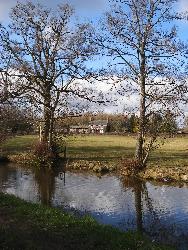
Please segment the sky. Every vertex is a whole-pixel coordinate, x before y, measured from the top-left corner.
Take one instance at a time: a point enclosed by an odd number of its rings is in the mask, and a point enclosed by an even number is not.
[[[67,3],[67,2],[71,4],[75,7],[77,11],[77,15],[82,17],[95,19],[101,15],[107,7],[108,0],[94,0],[96,1],[90,0],[32,0],[32,2],[38,2],[45,6],[47,6],[51,8],[55,8],[58,4],[63,3]],[[9,13],[11,8],[16,4],[17,0],[0,0],[0,22],[7,22],[8,20]],[[20,2],[26,2],[26,0],[20,0]]]
[[[101,14],[105,12],[108,8],[109,4],[108,0],[94,0],[96,1],[90,0],[32,0],[32,2],[39,2],[43,5],[47,6],[51,8],[55,8],[58,4],[67,2],[75,6],[77,16],[81,18],[83,20],[91,19],[95,21],[100,18]],[[16,4],[17,0],[0,0],[0,21],[4,24],[8,23],[9,19],[9,13],[12,7]],[[179,27],[179,34],[181,38],[182,39],[186,41],[188,40],[188,21],[184,21],[186,22],[176,23]],[[188,0],[178,0],[178,3],[175,8],[179,11],[188,11]],[[26,2],[26,0],[19,0],[22,2]]]

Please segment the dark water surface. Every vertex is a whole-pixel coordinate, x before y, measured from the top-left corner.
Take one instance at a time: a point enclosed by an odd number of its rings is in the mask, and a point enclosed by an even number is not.
[[[114,175],[97,176],[89,173],[78,173],[66,172],[64,176],[61,168],[51,171],[47,170],[34,172],[10,164],[8,165],[0,165],[0,192],[13,194],[25,200],[63,208],[81,214],[89,213],[93,216],[101,223],[110,224],[123,230],[129,229],[133,230],[137,229],[147,234],[154,240],[163,243],[168,243],[172,244],[178,249],[188,249],[188,186],[184,185],[178,186],[178,184],[163,184],[155,182],[144,182],[137,179],[121,179]]]

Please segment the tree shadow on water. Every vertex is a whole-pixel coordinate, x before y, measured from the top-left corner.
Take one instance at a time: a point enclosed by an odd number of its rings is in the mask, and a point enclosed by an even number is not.
[[[136,178],[123,177],[122,182],[125,189],[130,188],[132,189],[134,197],[135,219],[135,224],[136,228],[140,233],[148,236],[154,241],[164,244],[168,244],[179,249],[187,249],[183,247],[188,246],[188,239],[186,233],[180,226],[177,222],[172,223],[171,218],[171,211],[168,212],[164,210],[162,204],[157,204],[154,198],[151,198],[151,192],[148,188],[146,182]]]

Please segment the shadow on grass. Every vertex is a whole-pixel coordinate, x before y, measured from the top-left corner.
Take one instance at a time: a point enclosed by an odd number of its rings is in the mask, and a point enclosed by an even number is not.
[[[182,152],[181,151],[177,152],[167,152],[161,153],[160,151],[160,154],[152,154],[151,158],[152,157],[154,159],[163,158],[163,159],[178,158],[176,159],[180,158],[180,159],[184,158],[188,160],[188,154],[186,152]]]
[[[135,142],[132,137],[104,136],[87,136],[83,138],[81,137],[76,138],[76,140],[70,140],[70,146],[68,143],[67,152],[67,157],[71,159],[81,160],[82,159],[103,161],[102,160],[108,161],[112,160],[118,160],[122,158],[130,158],[134,157],[135,151],[135,145],[133,141]],[[169,165],[179,161],[181,165],[185,165],[188,161],[188,157],[187,150],[184,149],[187,142],[183,137],[177,140],[172,140],[172,145],[169,141],[169,145],[171,145],[163,150],[162,148],[152,153],[149,160],[153,164],[165,164]],[[17,136],[11,139],[5,143],[2,147],[3,151],[9,154],[17,154],[30,151],[32,147],[38,138],[37,136],[29,135],[24,136]]]
[[[122,157],[130,157],[134,156],[134,148],[128,147],[117,146],[111,147],[113,146],[109,146],[103,147],[105,146],[98,147],[94,146],[94,147],[89,146],[86,146],[77,148],[73,147],[69,147],[68,150],[68,157],[71,159],[78,159],[97,160],[116,160],[121,158]]]

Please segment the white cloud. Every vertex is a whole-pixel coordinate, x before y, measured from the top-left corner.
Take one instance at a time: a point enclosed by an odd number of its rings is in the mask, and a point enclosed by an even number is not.
[[[32,2],[38,2],[44,5],[51,7],[53,7],[63,2],[70,2],[68,3],[75,5],[78,10],[79,11],[88,13],[88,17],[91,14],[95,15],[100,14],[109,6],[108,0],[94,0],[96,1],[90,0],[56,0],[52,1],[40,0],[32,0]],[[0,0],[0,21],[4,21],[8,20],[8,16],[11,8],[16,4],[17,0],[9,0],[3,1],[5,0]],[[188,11],[188,0],[179,0],[177,7],[179,11]],[[20,0],[18,1],[25,2],[26,2],[26,0]]]
[[[0,20],[1,22],[6,20],[8,18],[8,14],[9,14],[11,7],[17,2],[14,0],[7,0],[5,1],[0,1]]]
[[[178,3],[179,7],[179,11],[188,11],[188,0],[179,0],[179,5]]]

